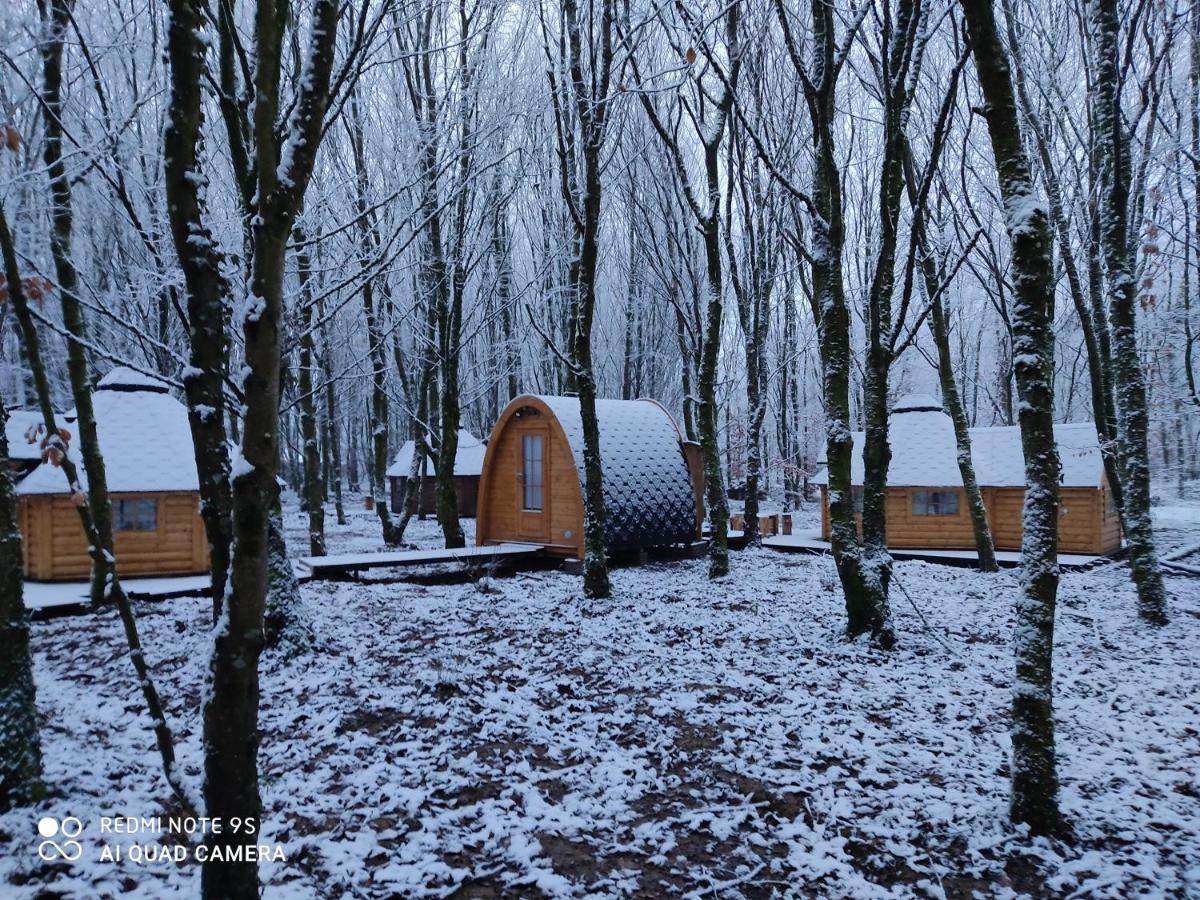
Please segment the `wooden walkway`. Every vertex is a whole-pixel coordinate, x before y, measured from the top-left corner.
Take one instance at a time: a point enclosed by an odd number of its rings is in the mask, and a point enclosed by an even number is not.
[[[494,545],[448,549],[418,550],[383,553],[346,554],[323,556],[305,556],[298,559],[299,568],[310,578],[317,579],[349,575],[361,571],[378,568],[409,567],[444,563],[469,562],[480,564],[540,555],[543,551],[542,545],[525,543],[507,542]]]
[[[809,531],[763,538],[763,546],[777,551],[811,553],[831,553],[831,543],[821,539],[820,532]],[[950,565],[969,566],[977,564],[977,553],[973,550],[905,549],[889,548],[890,555],[896,559],[911,559]],[[1079,554],[1058,554],[1059,567],[1065,570],[1087,568],[1098,563],[1111,561],[1111,557]],[[997,564],[1003,567],[1013,567],[1020,564],[1020,551],[996,551]]]

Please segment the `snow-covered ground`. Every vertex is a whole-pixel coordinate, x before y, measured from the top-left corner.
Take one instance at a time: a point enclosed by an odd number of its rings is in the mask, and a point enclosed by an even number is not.
[[[1025,838],[1006,824],[1010,652],[1016,571],[993,575],[917,562],[898,563],[894,610],[901,644],[890,654],[844,640],[837,578],[828,558],[756,551],[735,554],[733,576],[713,584],[702,560],[666,562],[614,572],[615,598],[600,604],[582,600],[579,579],[554,571],[525,572],[477,584],[400,581],[378,572],[367,583],[313,581],[302,588],[318,635],[318,650],[303,658],[263,660],[262,757],[265,841],[282,843],[289,861],[262,867],[268,897],[573,896],[953,896],[1200,896],[1200,579],[1170,576],[1174,620],[1160,631],[1139,624],[1123,564],[1064,575],[1060,594],[1056,694],[1063,806],[1076,832],[1072,846]],[[107,613],[34,623],[36,670],[51,797],[41,807],[0,817],[0,896],[192,896],[199,885],[192,865],[97,862],[99,816],[166,816],[172,809],[115,614]],[[139,605],[142,630],[187,768],[199,778],[198,703],[208,643],[206,601],[183,598]],[[40,815],[76,816],[84,823],[84,856],[76,863],[39,860],[35,824]],[[342,529],[328,516],[332,553],[380,549],[375,518],[358,506]],[[1200,515],[1189,507],[1162,509],[1163,549],[1200,543]],[[424,521],[409,532],[417,546],[438,546],[436,524]],[[303,552],[303,520],[289,512],[292,552]]]

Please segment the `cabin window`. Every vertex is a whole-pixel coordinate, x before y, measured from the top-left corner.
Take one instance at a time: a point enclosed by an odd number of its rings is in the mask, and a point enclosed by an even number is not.
[[[957,491],[913,491],[912,496],[912,515],[917,516],[957,516],[959,512],[959,496]]]
[[[157,530],[157,501],[153,499],[125,499],[113,501],[113,513],[114,529],[118,531],[153,532]]]
[[[853,487],[852,489],[853,509],[855,513],[861,515],[863,511],[863,487]]]
[[[544,470],[543,459],[543,436],[536,434],[527,434],[522,437],[523,477],[523,510],[539,512],[543,510],[543,474]]]

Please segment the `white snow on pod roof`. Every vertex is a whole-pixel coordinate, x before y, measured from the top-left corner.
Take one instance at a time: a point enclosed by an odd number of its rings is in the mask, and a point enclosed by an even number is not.
[[[193,446],[186,408],[170,394],[167,383],[124,367],[118,367],[104,376],[93,396],[100,448],[104,459],[110,493],[167,492],[194,492],[199,490]],[[16,486],[19,494],[67,493],[66,478],[60,468],[44,462]],[[64,422],[59,425],[72,433],[68,452],[79,468],[80,480],[87,483],[80,453],[77,422]]]
[[[462,477],[479,476],[482,472],[486,446],[476,437],[467,430],[458,430],[458,446],[455,460],[454,475]],[[415,444],[414,440],[408,440],[403,444],[386,473],[388,477],[408,477],[411,467]],[[431,462],[427,473],[432,477],[433,467]]]
[[[957,449],[952,420],[941,409],[941,404],[930,395],[909,395],[897,402],[889,419],[889,443],[893,452],[888,475],[888,486],[958,487],[962,485],[957,459]],[[983,487],[1023,487],[1025,483],[1024,460],[1019,426],[1000,426],[969,429],[977,481]],[[1061,485],[1065,487],[1099,487],[1103,476],[1103,465],[1094,423],[1055,424],[1054,431],[1062,467]],[[851,473],[852,485],[862,485],[864,477],[863,454],[864,432],[854,432]],[[827,471],[823,469],[812,479],[816,485],[827,484]]]

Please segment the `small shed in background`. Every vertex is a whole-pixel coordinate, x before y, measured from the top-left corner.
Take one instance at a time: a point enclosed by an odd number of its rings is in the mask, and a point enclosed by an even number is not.
[[[889,420],[890,463],[886,507],[887,544],[892,547],[910,549],[975,549],[974,533],[957,461],[957,448],[952,421],[935,397],[911,394],[896,402]],[[1053,426],[1061,462],[1059,552],[1102,555],[1114,552],[1121,547],[1120,523],[1107,482],[1095,426],[1089,422]],[[1024,462],[1019,426],[970,428],[973,463],[997,550],[1020,550],[1025,479]],[[851,476],[856,512],[860,512],[864,470],[862,458],[863,432],[855,432]],[[830,539],[827,470],[822,470],[813,480],[821,489],[823,539]]]
[[[466,430],[459,430],[458,435],[458,448],[455,459],[454,474],[459,517],[472,517],[476,515],[479,486],[486,448],[480,440]],[[410,440],[403,445],[386,473],[389,480],[391,508],[394,513],[402,513],[407,483],[412,464],[415,442]],[[428,474],[422,476],[418,502],[418,512],[423,515],[434,515],[437,509],[436,480],[433,470],[433,464],[430,460],[427,465]]]
[[[100,448],[104,458],[113,513],[115,551],[120,575],[175,575],[204,573],[209,568],[207,538],[199,512],[198,477],[186,407],[170,395],[167,384],[125,367],[116,367],[101,380],[93,396]],[[22,534],[26,576],[35,580],[70,580],[87,578],[92,568],[85,537],[62,470],[44,461],[17,485],[18,519]],[[84,480],[77,433],[73,435],[68,449]]]
[[[9,409],[7,413],[7,420],[5,426],[5,435],[7,439],[10,471],[15,481],[19,481],[39,465],[41,458],[40,440],[44,437],[43,418],[40,412],[21,409]],[[27,437],[34,434],[35,440],[31,442]]]
[[[501,414],[488,442],[481,481],[476,538],[478,545],[511,541],[537,543],[562,556],[582,558],[584,549],[583,520],[583,431],[578,397],[524,395],[513,400]],[[702,508],[698,486],[699,455],[688,451],[673,417],[653,400],[597,400],[607,520],[607,547],[614,552],[696,542],[700,536]]]

